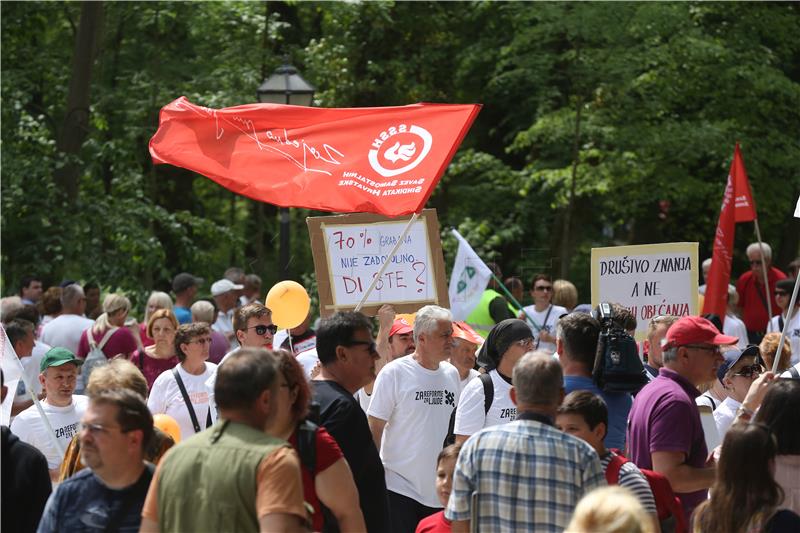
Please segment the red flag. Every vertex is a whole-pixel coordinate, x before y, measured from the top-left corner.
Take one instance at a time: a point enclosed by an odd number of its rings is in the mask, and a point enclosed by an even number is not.
[[[735,227],[736,222],[752,221],[756,219],[755,205],[738,143],[735,148],[734,157],[729,172],[714,241],[711,267],[709,272],[704,300],[703,313],[712,313],[718,315],[723,322],[727,313],[728,285],[730,281]]]
[[[182,96],[161,109],[159,129],[150,141],[150,152],[154,163],[167,163],[200,173],[238,194],[280,206],[343,212],[368,212],[397,216],[421,211],[480,109],[480,105],[418,104],[400,107],[336,109],[267,104],[252,104],[217,110],[195,105]]]

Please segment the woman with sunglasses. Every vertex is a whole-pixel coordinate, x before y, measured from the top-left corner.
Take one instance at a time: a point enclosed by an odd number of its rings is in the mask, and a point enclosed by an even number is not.
[[[478,354],[478,364],[485,369],[486,373],[468,382],[462,391],[456,411],[454,425],[455,443],[460,444],[473,434],[486,427],[513,422],[516,418],[516,407],[510,397],[512,374],[514,366],[524,354],[535,349],[530,327],[520,319],[508,319],[500,322],[493,327]]]
[[[535,305],[525,307],[524,312],[520,314],[518,318],[526,321],[533,333],[534,349],[542,350],[554,353],[556,349],[556,325],[559,317],[567,313],[566,308],[551,303],[553,296],[553,283],[547,274],[536,274],[533,278],[530,292]]]
[[[178,323],[176,318],[171,309],[158,309],[149,316],[146,329],[147,337],[151,339],[151,344],[133,353],[131,360],[141,371],[147,382],[148,389],[152,388],[155,381],[162,373],[175,367],[179,362],[175,352],[174,341]]]
[[[148,407],[154,415],[159,413],[169,415],[177,421],[181,431],[181,441],[198,432],[211,426],[215,417],[211,409],[210,392],[206,382],[215,371],[217,365],[207,362],[211,340],[210,327],[207,323],[192,323],[179,326],[175,334],[174,347],[180,364],[173,368],[162,373],[154,382],[148,400]]]
[[[800,360],[800,298],[798,298],[795,304],[795,309],[791,312],[791,316],[789,324],[785,324],[789,313],[788,310],[795,281],[794,279],[785,279],[777,282],[774,293],[776,302],[781,312],[777,315],[772,317],[767,327],[767,332],[782,332],[786,325],[786,339],[790,342],[792,350],[792,357],[790,361],[791,365],[797,364]]]
[[[697,533],[772,533],[800,531],[800,517],[792,511],[782,508],[783,492],[773,477],[777,447],[775,436],[767,427],[760,424],[735,424],[725,435],[716,469],[716,478],[710,490],[710,499],[700,504],[694,513],[692,532]]]
[[[281,350],[274,353],[279,363],[279,385],[276,400],[276,415],[267,430],[268,434],[288,441],[297,452],[300,458],[305,501],[313,507],[313,532],[337,528],[324,527],[326,519],[323,515],[322,504],[333,515],[340,531],[365,531],[366,527],[360,507],[359,496],[351,471],[337,443],[326,430],[305,420],[309,412],[311,392],[302,367],[288,351]]]
[[[757,361],[759,357],[759,350],[757,346],[750,346],[744,350],[732,349],[724,353],[724,361],[717,370],[717,377],[727,392],[727,398],[717,407],[713,413],[719,435],[721,439],[735,419],[737,411],[742,404],[753,382],[764,370]]]

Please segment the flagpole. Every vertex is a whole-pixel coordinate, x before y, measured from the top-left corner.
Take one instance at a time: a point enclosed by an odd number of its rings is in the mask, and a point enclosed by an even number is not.
[[[364,305],[369,296],[376,286],[378,281],[382,276],[403,243],[413,224],[417,219],[420,213],[414,212],[396,243],[387,257],[387,258],[375,276],[365,292],[361,300],[354,309],[357,313]]]
[[[768,322],[773,317],[771,302],[772,295],[771,294],[768,279],[768,275],[762,239],[757,218],[754,218],[756,236],[759,246],[761,256],[762,270],[766,294],[766,299],[768,314]]]
[[[520,310],[531,323],[535,324],[532,318],[524,309],[520,302],[517,301],[499,278],[498,279],[492,271],[491,277],[496,281],[498,285],[505,294]]]
[[[798,288],[800,285],[800,275],[795,280],[795,282],[789,306],[787,310],[787,316],[782,329],[780,338],[774,360],[772,370],[773,373],[777,372],[777,368],[779,363],[787,329],[791,320],[792,320],[795,309],[795,305],[798,293]]]

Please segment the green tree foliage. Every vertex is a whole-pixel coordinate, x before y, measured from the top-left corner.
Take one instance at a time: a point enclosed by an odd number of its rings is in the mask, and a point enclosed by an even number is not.
[[[277,248],[277,209],[232,195],[209,180],[181,169],[151,165],[147,145],[157,126],[159,108],[181,95],[212,108],[252,103],[256,86],[287,56],[317,88],[316,105],[331,107],[401,105],[418,102],[480,102],[484,108],[428,204],[439,212],[448,265],[455,250],[448,228],[458,228],[485,259],[498,261],[507,273],[527,277],[540,270],[573,278],[584,296],[588,288],[588,257],[591,247],[631,243],[700,241],[702,257],[708,257],[734,143],[741,143],[765,239],[775,247],[777,265],[782,267],[798,253],[800,229],[790,214],[800,191],[800,22],[797,4],[685,2],[620,3],[424,2],[105,2],[89,90],[88,131],[78,154],[63,154],[56,145],[65,122],[76,40],[81,28],[81,3],[4,3],[2,20],[2,281],[8,287],[32,271],[55,283],[65,277],[99,282],[141,298],[149,289],[166,288],[175,272],[187,270],[213,281],[232,263],[262,275],[268,288],[275,279]],[[314,272],[303,218],[314,212],[293,209],[292,273],[308,281]],[[65,168],[78,168],[78,197],[67,200],[54,179]],[[737,248],[753,240],[752,223],[737,227]],[[733,271],[747,268],[740,258]]]

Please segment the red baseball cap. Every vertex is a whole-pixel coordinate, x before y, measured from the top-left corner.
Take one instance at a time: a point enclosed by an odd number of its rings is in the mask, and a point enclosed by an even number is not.
[[[664,348],[694,344],[732,345],[738,343],[738,337],[729,336],[720,333],[714,325],[708,320],[699,316],[684,316],[674,323],[668,330],[666,334],[666,341]]]
[[[394,320],[394,321],[389,333],[389,338],[397,334],[405,334],[413,332],[413,326],[406,318],[402,317]]]
[[[478,346],[484,343],[484,339],[477,334],[466,322],[457,321],[453,323],[453,333],[452,337],[462,339]]]

